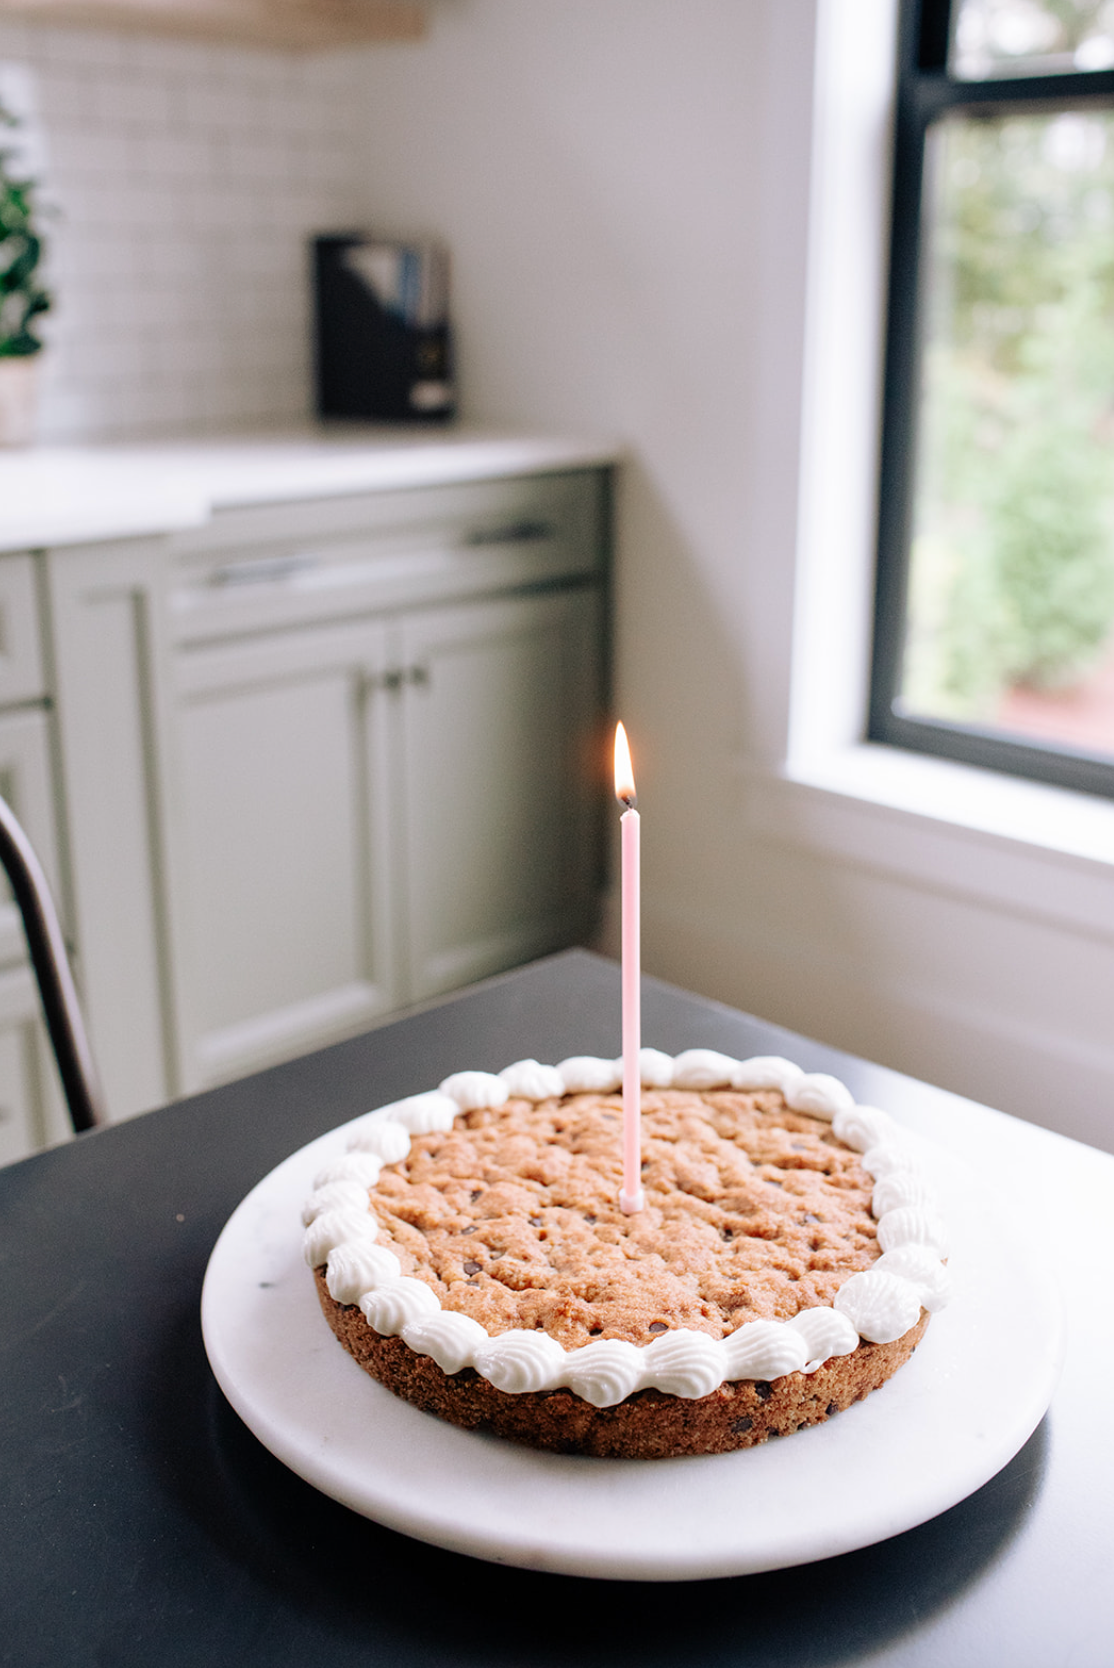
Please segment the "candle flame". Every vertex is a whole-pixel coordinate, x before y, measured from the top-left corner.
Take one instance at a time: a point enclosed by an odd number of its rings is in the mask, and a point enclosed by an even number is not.
[[[614,767],[615,795],[617,800],[629,809],[635,808],[636,800],[635,783],[629,745],[623,724],[619,722],[617,726],[615,738]]]

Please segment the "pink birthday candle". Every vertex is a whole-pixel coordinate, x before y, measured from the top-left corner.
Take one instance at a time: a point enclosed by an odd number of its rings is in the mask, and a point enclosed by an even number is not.
[[[640,1119],[641,1113],[640,1053],[641,1042],[640,985],[640,823],[629,747],[624,727],[618,723],[615,740],[615,795],[625,809],[621,819],[621,954],[623,1097],[623,1180],[619,1203],[624,1213],[632,1214],[642,1210]]]

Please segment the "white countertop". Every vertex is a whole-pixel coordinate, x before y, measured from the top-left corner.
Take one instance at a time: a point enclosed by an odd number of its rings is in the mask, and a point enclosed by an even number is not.
[[[0,455],[0,551],[145,535],[198,525],[219,508],[461,482],[613,463],[618,449],[608,443],[500,433],[463,428],[427,429],[375,426],[343,427],[264,434],[242,434],[173,440],[35,447]]]

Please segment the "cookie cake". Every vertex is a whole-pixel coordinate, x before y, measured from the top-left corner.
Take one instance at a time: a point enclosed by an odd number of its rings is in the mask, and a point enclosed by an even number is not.
[[[945,1235],[911,1144],[887,1113],[857,1104],[842,1083],[771,1056],[741,1061],[701,1048],[672,1057],[647,1048],[640,1052],[643,1204],[634,1214],[620,1208],[623,1062],[578,1056],[553,1067],[522,1060],[498,1073],[460,1071],[434,1090],[377,1110],[346,1127],[347,1149],[318,1174],[304,1209],[305,1250],[326,1319],[344,1348],[388,1390],[443,1420],[545,1449],[603,1457],[654,1458],[730,1451],[824,1421],[882,1386],[908,1359],[948,1294]]]

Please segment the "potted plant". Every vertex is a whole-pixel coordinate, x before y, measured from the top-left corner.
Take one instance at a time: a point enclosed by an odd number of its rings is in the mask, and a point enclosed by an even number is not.
[[[11,171],[12,147],[5,147],[0,131],[0,444],[24,444],[32,438],[36,403],[38,360],[43,344],[35,329],[35,321],[50,308],[51,298],[37,278],[43,247],[35,225],[34,181],[17,178]],[[0,104],[0,129],[18,126],[17,120]]]

